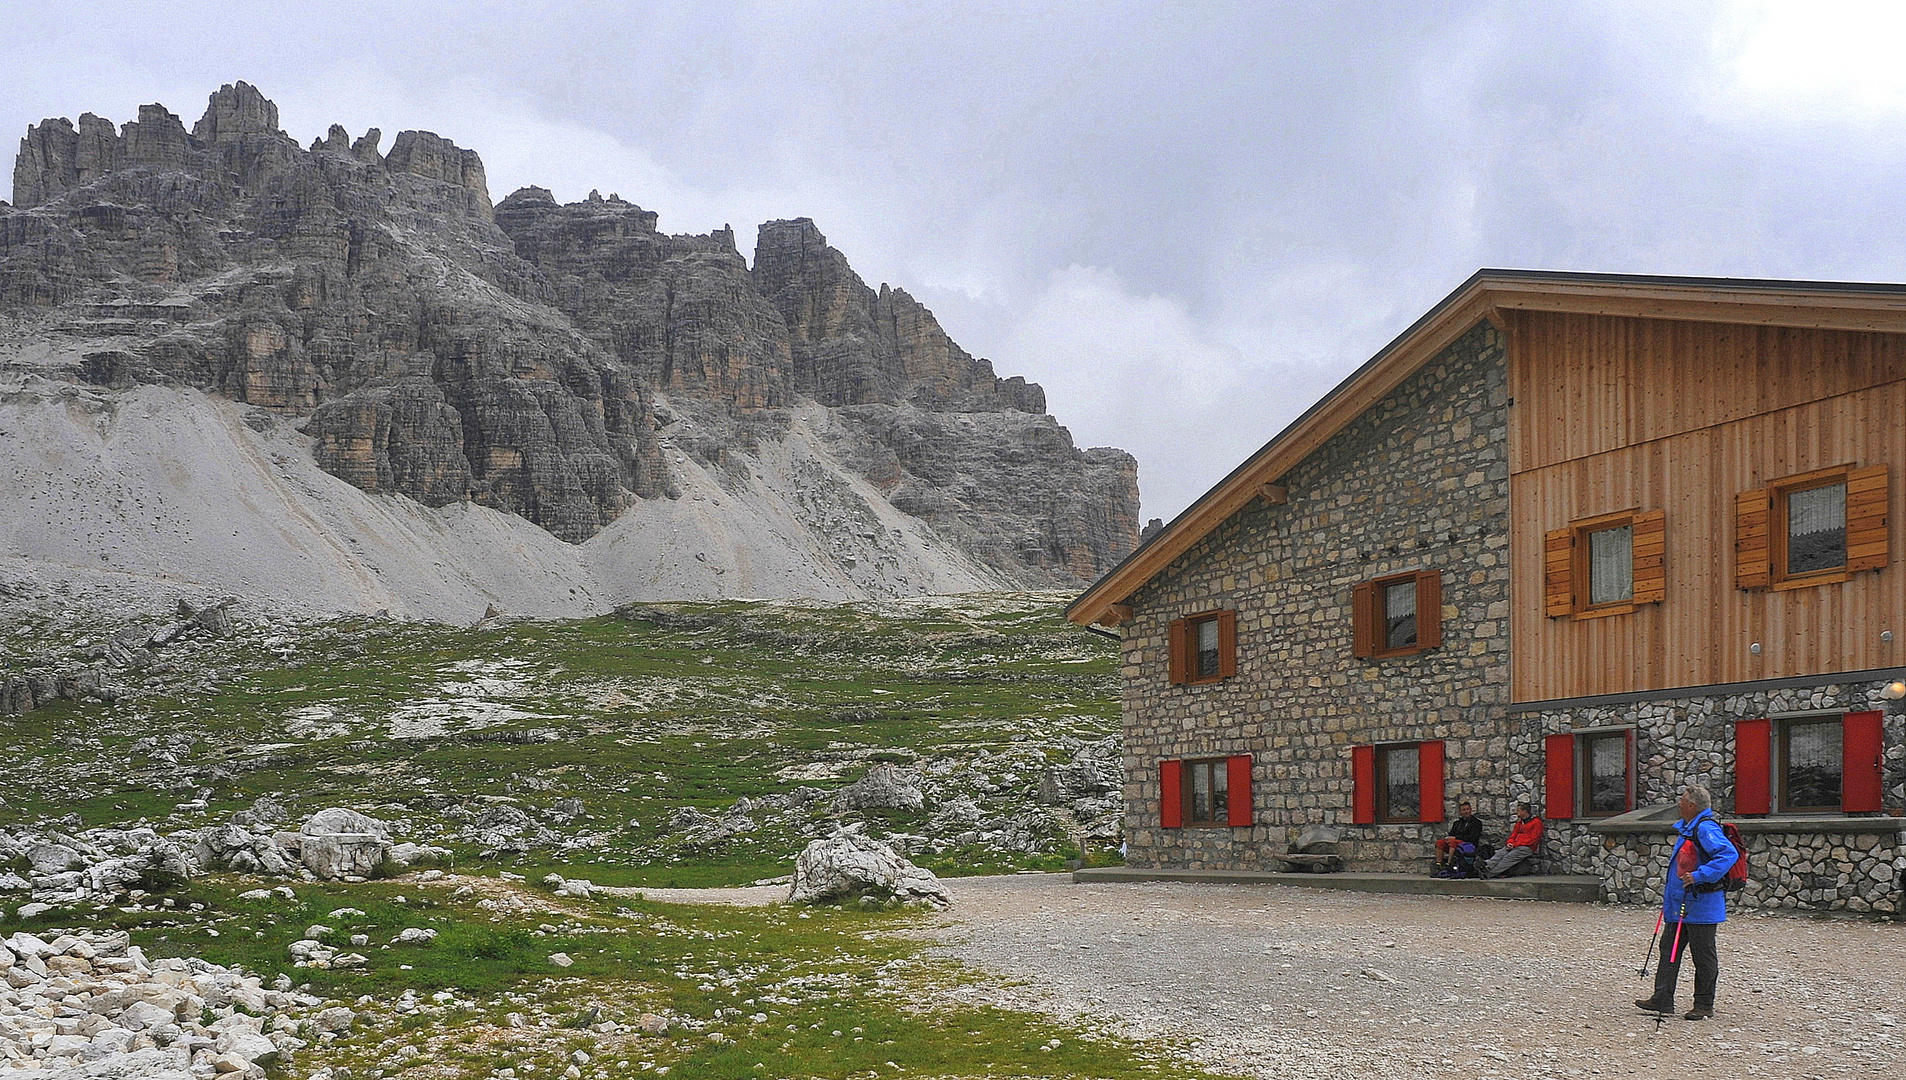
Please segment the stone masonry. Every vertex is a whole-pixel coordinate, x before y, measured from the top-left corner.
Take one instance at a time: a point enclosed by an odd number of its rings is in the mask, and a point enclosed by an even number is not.
[[[1509,602],[1506,363],[1501,335],[1486,323],[1478,325],[1280,479],[1290,501],[1274,506],[1255,499],[1130,597],[1134,616],[1121,628],[1128,862],[1139,868],[1262,869],[1305,827],[1325,823],[1342,829],[1341,853],[1360,869],[1419,869],[1445,823],[1352,825],[1352,745],[1445,739],[1447,800],[1471,797],[1497,840],[1505,833],[1514,801],[1540,794],[1510,762],[1515,729],[1506,718]],[[1441,572],[1443,646],[1403,658],[1364,660],[1353,657],[1352,589],[1372,578],[1421,570]],[[1160,760],[1252,753],[1255,826],[1160,828]],[[1173,685],[1168,680],[1168,625],[1175,619],[1215,608],[1237,611],[1237,673],[1213,684]]]
[[[1740,826],[1750,861],[1750,884],[1732,903],[1743,906],[1898,914],[1906,884],[1906,840],[1899,808],[1906,805],[1906,715],[1879,694],[1885,682],[1822,682],[1816,685],[1673,697],[1525,712],[1510,747],[1522,783],[1540,784],[1545,734],[1633,726],[1636,744],[1636,805],[1643,808],[1675,803],[1684,784],[1701,784],[1711,789],[1717,814]],[[1891,816],[1734,818],[1734,723],[1740,720],[1807,713],[1840,714],[1858,711],[1886,711],[1882,791]],[[1553,870],[1600,876],[1605,898],[1621,901],[1658,901],[1671,837],[1669,812],[1609,818],[1550,822],[1545,850]]]

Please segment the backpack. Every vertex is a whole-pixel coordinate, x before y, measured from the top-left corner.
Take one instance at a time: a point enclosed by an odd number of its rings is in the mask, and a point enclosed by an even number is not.
[[[1730,867],[1723,878],[1716,883],[1695,886],[1691,891],[1701,893],[1720,891],[1731,893],[1741,890],[1748,881],[1748,856],[1741,834],[1733,822],[1717,822],[1725,837],[1737,853],[1737,859]],[[1698,829],[1692,838],[1699,850],[1706,854],[1705,849],[1700,846]]]

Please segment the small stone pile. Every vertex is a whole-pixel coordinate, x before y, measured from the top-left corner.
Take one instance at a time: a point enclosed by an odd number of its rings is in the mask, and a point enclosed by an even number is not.
[[[19,910],[23,919],[52,908],[92,900],[112,899],[147,890],[157,890],[186,879],[193,870],[187,850],[147,828],[128,829],[94,829],[76,833],[59,830],[25,831],[15,834],[0,832],[0,862],[24,860],[25,875],[11,871],[0,872],[0,893],[28,890],[32,899]]]
[[[351,1010],[293,990],[283,975],[269,989],[255,976],[193,958],[149,960],[123,933],[80,932],[16,933],[0,942],[0,1067],[11,1077],[57,1080],[115,1076],[153,1080],[261,1080],[266,1065],[284,1060],[313,1041],[326,1045],[350,1030],[357,1017]]]
[[[393,843],[385,823],[352,810],[333,808],[317,811],[295,832],[277,830],[260,810],[242,812],[227,823],[164,837],[150,828],[73,830],[45,828],[0,834],[0,864],[23,860],[25,873],[0,870],[0,894],[29,890],[32,900],[21,908],[22,919],[54,908],[87,902],[118,903],[161,891],[203,871],[228,871],[304,879],[363,880],[385,870],[402,870],[449,861],[448,849],[410,843]],[[260,800],[260,807],[273,811],[268,800]]]

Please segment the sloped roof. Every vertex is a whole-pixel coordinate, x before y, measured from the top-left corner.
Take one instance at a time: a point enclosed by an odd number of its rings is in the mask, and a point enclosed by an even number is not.
[[[1499,323],[1501,310],[1521,310],[1862,331],[1906,332],[1906,285],[1811,281],[1675,277],[1490,269],[1481,269],[1430,310],[1070,604],[1066,617],[1082,625],[1119,622],[1115,607],[1324,443],[1482,319]]]

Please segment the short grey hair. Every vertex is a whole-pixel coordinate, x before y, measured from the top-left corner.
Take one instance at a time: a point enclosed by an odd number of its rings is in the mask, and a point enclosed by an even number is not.
[[[1689,785],[1684,788],[1683,797],[1695,806],[1699,810],[1711,809],[1712,804],[1712,797],[1709,789],[1701,785]]]

